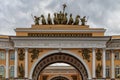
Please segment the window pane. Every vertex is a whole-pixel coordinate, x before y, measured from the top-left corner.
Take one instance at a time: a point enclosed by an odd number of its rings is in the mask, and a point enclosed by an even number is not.
[[[0,59],[5,59],[5,55],[4,51],[0,51]]]
[[[109,78],[110,76],[110,68],[108,66],[106,69],[106,77]]]
[[[118,76],[120,73],[120,67],[116,67],[115,70],[115,77],[118,78]]]
[[[118,60],[119,58],[119,52],[115,52],[115,59]]]
[[[4,66],[0,66],[0,74],[3,78],[5,75],[4,76],[5,71]]]
[[[10,60],[15,60],[15,55],[12,51],[10,54]]]
[[[14,76],[14,66],[11,66],[10,71],[10,77],[13,78]]]
[[[108,51],[106,54],[106,60],[110,60],[110,53]]]

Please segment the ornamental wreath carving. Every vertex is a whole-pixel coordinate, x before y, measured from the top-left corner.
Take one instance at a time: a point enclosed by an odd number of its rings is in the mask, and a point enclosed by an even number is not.
[[[101,60],[102,56],[101,50],[99,48],[96,53],[96,58],[99,62]]]
[[[82,52],[82,55],[83,59],[88,60],[86,61],[90,62],[90,56],[91,50],[87,49],[88,48],[84,48],[78,52]]]
[[[31,59],[32,57],[31,62],[32,62],[36,59],[38,59],[40,51],[41,52],[43,51],[35,48],[30,51],[31,55]]]
[[[19,54],[19,60],[22,61],[24,60],[25,56],[24,50],[22,49],[20,49],[19,52],[18,56]]]

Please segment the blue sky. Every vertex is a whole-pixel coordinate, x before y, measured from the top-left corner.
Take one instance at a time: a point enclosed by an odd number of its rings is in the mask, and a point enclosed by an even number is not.
[[[59,12],[61,9],[62,11],[62,4],[66,3],[67,5],[66,12],[68,13],[68,17],[70,13],[71,13],[74,15],[72,16],[80,15],[81,17],[85,16],[89,17],[88,23],[87,24],[91,26],[89,27],[94,27],[103,28],[107,29],[106,34],[107,35],[120,35],[120,0],[0,0],[0,35],[15,35],[15,33],[14,29],[17,28],[21,27],[22,28],[30,28],[32,23],[33,25],[34,23],[34,22],[31,16],[31,14],[34,15],[39,16],[42,14],[46,15],[45,16],[45,18],[47,18],[47,14],[50,13],[51,13],[52,16],[54,12]]]

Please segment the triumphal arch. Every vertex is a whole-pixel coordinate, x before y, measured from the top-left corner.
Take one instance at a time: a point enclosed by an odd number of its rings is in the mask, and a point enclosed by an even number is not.
[[[48,14],[47,18],[46,19],[44,15],[39,16],[41,17],[33,16],[33,17],[35,24],[31,25],[31,27],[29,28],[15,28],[16,36],[0,36],[0,70],[1,79],[5,78],[6,79],[13,79],[20,80],[18,79],[29,80],[81,80],[93,80],[102,79],[102,80],[106,79],[110,80],[111,79],[116,79],[120,78],[118,77],[120,73],[119,70],[117,73],[117,70],[120,64],[118,58],[120,50],[120,36],[104,36],[106,29],[102,28],[93,28],[89,25],[86,24],[87,20],[86,16],[82,17],[83,16],[77,15],[74,19],[72,15],[65,12],[66,5],[64,3],[63,7],[63,11],[57,12],[53,14]],[[44,70],[49,71],[56,69],[54,68],[46,69],[44,68],[54,63],[66,63],[75,68],[73,69],[67,69],[69,68],[63,69],[68,71],[72,70],[71,74],[68,76],[63,76],[65,75],[60,76],[50,75],[54,73],[50,73],[43,76]],[[75,78],[73,74],[72,76],[72,71],[73,72],[78,75],[76,77],[80,76],[80,78]],[[53,19],[50,15],[54,15]],[[62,69],[58,70],[62,72]]]

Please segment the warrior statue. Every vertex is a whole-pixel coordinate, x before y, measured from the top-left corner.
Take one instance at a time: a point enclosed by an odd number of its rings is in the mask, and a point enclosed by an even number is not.
[[[72,16],[72,14],[70,14],[70,16],[69,20],[68,25],[72,25],[74,22]]]
[[[58,22],[58,24],[62,24],[63,19],[64,15],[60,10],[60,13],[57,14]]]
[[[45,25],[46,25],[46,21],[44,17],[44,15],[41,15],[42,20],[42,24]]]
[[[85,16],[79,20],[81,20],[81,25],[85,25],[85,22],[88,22],[86,20],[86,16]]]
[[[54,19],[53,20],[54,24],[58,24],[58,20],[57,15],[58,14],[54,13]]]
[[[18,66],[19,73],[19,77],[23,78],[25,73],[23,65],[22,64]]]
[[[52,20],[50,16],[50,12],[48,15],[47,21],[50,26],[52,24]]]
[[[67,18],[67,13],[65,13],[63,19],[62,24],[67,24],[68,19]]]
[[[34,19],[35,25],[39,25],[39,23],[40,17],[34,16]]]
[[[80,17],[78,14],[75,19],[74,25],[79,25],[79,21]]]

